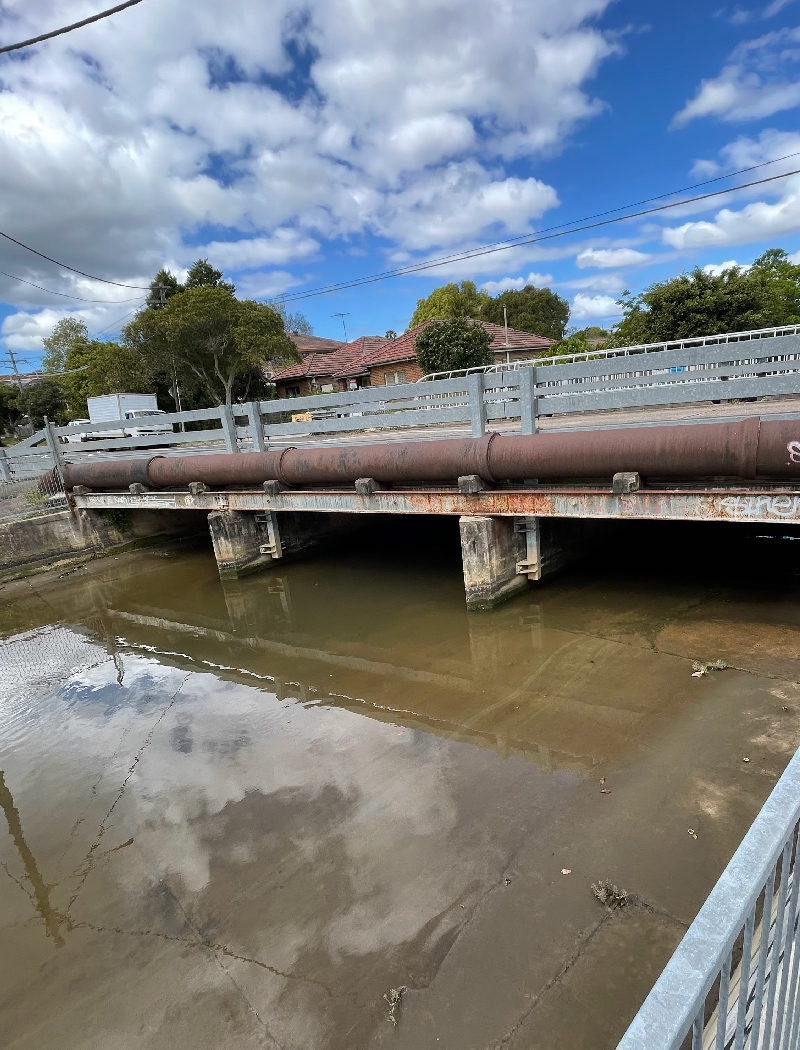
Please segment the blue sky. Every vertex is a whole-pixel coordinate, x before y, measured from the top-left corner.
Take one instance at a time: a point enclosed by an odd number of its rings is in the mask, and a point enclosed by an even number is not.
[[[224,22],[213,0],[147,0],[127,12],[42,46],[0,58],[0,229],[77,269],[126,285],[144,285],[162,264],[181,272],[200,254],[233,277],[242,295],[268,299],[437,257],[538,230],[800,151],[800,0],[720,6],[678,0],[669,5],[617,0],[311,0],[239,0]],[[617,296],[696,265],[747,264],[768,246],[800,250],[800,176],[677,210],[339,293],[286,302],[307,315],[319,335],[341,336],[341,311],[350,337],[405,329],[417,299],[447,280],[471,279],[493,291],[527,282],[551,286],[571,302],[574,326],[613,323]],[[75,314],[106,338],[135,310],[142,291],[89,281],[0,241],[0,270],[47,288],[47,293],[0,275],[0,343],[35,368],[45,336],[60,316]],[[0,41],[13,41],[92,14],[97,0],[4,0],[0,5]],[[800,156],[719,185],[800,168]],[[51,292],[103,301],[84,303]]]

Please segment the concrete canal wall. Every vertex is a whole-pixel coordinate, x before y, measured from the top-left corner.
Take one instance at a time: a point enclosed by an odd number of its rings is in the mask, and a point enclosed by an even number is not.
[[[0,575],[11,575],[30,571],[53,562],[66,560],[92,552],[96,554],[130,547],[164,537],[189,534],[205,530],[206,514],[194,512],[167,512],[156,510],[129,512],[100,512],[81,509],[73,516],[66,510],[0,522]]]

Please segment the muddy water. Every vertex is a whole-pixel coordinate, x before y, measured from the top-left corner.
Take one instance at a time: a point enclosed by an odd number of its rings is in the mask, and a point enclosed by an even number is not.
[[[736,528],[613,530],[593,560],[487,615],[464,611],[454,523],[386,523],[349,546],[248,580],[222,586],[208,547],[176,545],[95,563],[63,578],[39,578],[0,590],[0,1046],[17,1050],[99,1050],[280,1047],[295,1050],[553,1048],[611,1050],[800,741],[800,542],[758,540]],[[597,902],[590,886],[608,878],[632,894],[629,907],[611,914]],[[693,679],[695,660],[725,659],[733,668]]]

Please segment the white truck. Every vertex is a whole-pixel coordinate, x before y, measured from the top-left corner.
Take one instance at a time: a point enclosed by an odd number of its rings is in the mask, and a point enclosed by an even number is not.
[[[75,435],[70,435],[67,440],[85,441],[112,438],[132,438],[174,433],[172,423],[160,422],[158,418],[167,414],[158,408],[155,394],[141,394],[120,393],[87,398],[89,420],[74,421],[77,425]],[[90,424],[118,421],[124,424],[120,429],[110,429],[92,432]]]

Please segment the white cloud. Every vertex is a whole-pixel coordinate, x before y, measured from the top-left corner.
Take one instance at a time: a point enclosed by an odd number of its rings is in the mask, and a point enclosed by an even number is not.
[[[775,182],[738,193],[741,200],[752,199],[740,208],[727,207],[720,209],[710,220],[692,221],[664,229],[661,236],[665,243],[680,250],[708,247],[722,247],[773,240],[800,229],[800,176],[790,176]],[[709,160],[702,162],[708,169],[725,170],[737,169],[783,157],[800,151],[800,135],[767,129],[756,137],[741,136],[720,150],[720,160]],[[769,174],[779,174],[799,167],[797,156],[769,166]],[[752,200],[753,197],[770,195],[774,200]],[[694,205],[691,210],[705,210],[703,206]]]
[[[507,277],[496,281],[488,281],[482,284],[481,288],[489,294],[494,295],[507,290],[520,290],[529,285],[540,288],[547,287],[553,283],[553,276],[549,274],[530,273],[527,278],[520,277],[516,278]]]
[[[563,286],[569,288],[590,290],[596,292],[614,293],[618,294],[626,289],[628,281],[620,274],[593,274],[584,278],[563,282]]]
[[[702,267],[703,271],[712,276],[719,276],[726,271],[735,268],[747,271],[751,268],[749,264],[741,264],[733,260],[728,260],[721,263],[709,263]]]
[[[601,268],[609,268],[641,264],[651,259],[650,255],[630,248],[622,247],[615,249],[596,249],[590,248],[582,251],[575,257],[578,268],[594,267]]]
[[[504,0],[488,12],[478,0],[464,0],[455,16],[451,0],[408,0],[403,4],[364,4],[362,0],[237,0],[236,17],[223,20],[186,0],[159,0],[3,60],[0,96],[0,228],[88,272],[134,284],[169,260],[182,266],[205,253],[241,285],[237,270],[263,270],[263,287],[290,286],[290,266],[324,251],[324,240],[374,234],[411,252],[432,252],[505,234],[522,233],[558,200],[554,189],[538,179],[508,176],[504,166],[510,159],[531,158],[561,150],[575,126],[603,108],[584,88],[603,61],[620,52],[617,39],[594,24],[611,0]],[[8,0],[0,6],[0,36],[12,40],[34,35],[46,23],[58,24],[63,12],[55,0]],[[5,243],[0,246],[0,268],[64,292],[75,287],[57,269]],[[23,307],[60,305],[51,297],[9,282],[0,283],[0,296]],[[532,259],[519,253],[471,270],[492,274]],[[75,18],[94,10],[87,0],[73,0]]]
[[[579,292],[574,298],[570,314],[574,318],[607,318],[621,315],[621,311],[614,297],[606,295],[588,295]]]
[[[719,75],[702,81],[695,95],[675,116],[673,126],[680,127],[695,119],[706,117],[716,117],[726,121],[739,121],[761,119],[775,113],[796,107],[800,102],[800,72],[797,65],[800,55],[800,27],[782,29],[742,43],[735,48]]]
[[[800,179],[787,180],[783,196],[775,204],[762,201],[750,203],[739,209],[724,208],[718,211],[712,220],[693,221],[663,231],[663,239],[666,244],[681,250],[714,246],[720,247],[769,240],[800,230]]]
[[[217,267],[231,271],[249,270],[271,265],[279,265],[306,258],[316,253],[319,248],[319,242],[292,229],[278,228],[272,236],[251,238],[225,242],[215,241],[202,246],[192,246],[185,254],[193,259],[206,256]]]

